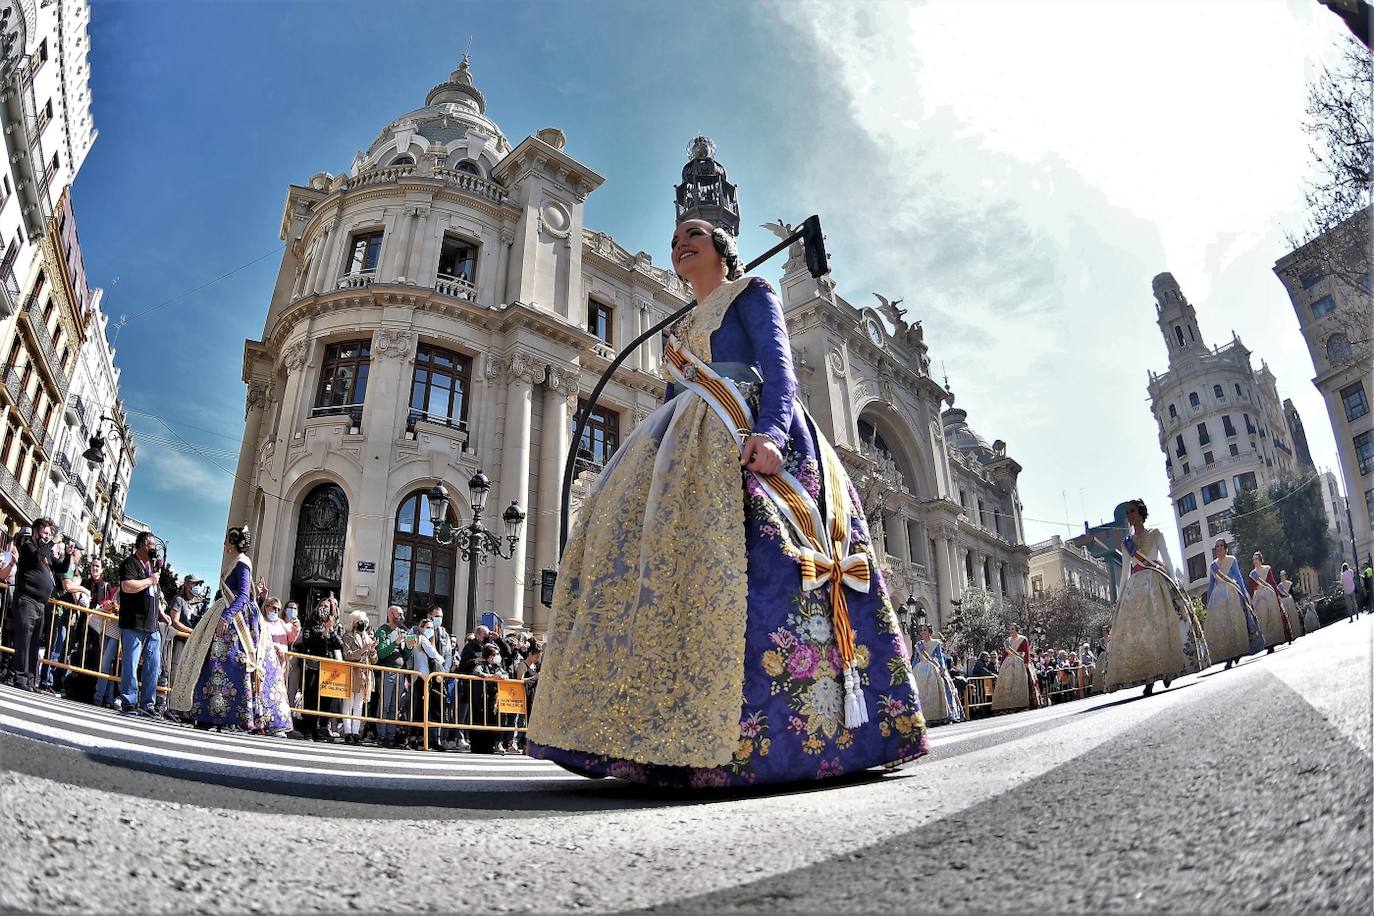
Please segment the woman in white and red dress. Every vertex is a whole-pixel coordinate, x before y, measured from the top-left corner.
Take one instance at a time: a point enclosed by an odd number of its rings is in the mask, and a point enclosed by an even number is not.
[[[1007,636],[1000,654],[998,676],[993,695],[991,708],[994,713],[1014,711],[1041,706],[1040,697],[1033,665],[1033,654],[1030,640],[1019,633],[1018,625],[1009,624]]]
[[[1281,602],[1279,586],[1271,567],[1265,564],[1262,552],[1256,551],[1252,556],[1253,567],[1248,576],[1247,583],[1251,598],[1251,605],[1260,624],[1268,653],[1272,654],[1275,648],[1282,642],[1292,642],[1293,637],[1290,622]]]

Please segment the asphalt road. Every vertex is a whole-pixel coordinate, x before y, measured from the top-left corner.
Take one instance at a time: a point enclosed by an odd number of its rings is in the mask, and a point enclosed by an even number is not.
[[[87,707],[0,690],[0,850],[0,908],[9,911],[134,913],[214,912],[809,912],[826,913],[1371,912],[1374,864],[1371,669],[1374,624],[1339,622],[1227,673],[1214,668],[1145,699],[1133,691],[934,730],[932,756],[903,770],[800,791],[669,794],[608,781],[585,781],[534,760],[389,752],[211,734],[116,718]]]

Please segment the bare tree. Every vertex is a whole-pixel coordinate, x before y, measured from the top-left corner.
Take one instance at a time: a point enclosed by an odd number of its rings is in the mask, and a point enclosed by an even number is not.
[[[1356,307],[1338,309],[1334,317],[1353,347],[1349,358],[1368,361],[1371,350],[1371,280],[1370,209],[1374,178],[1374,56],[1360,41],[1348,36],[1341,41],[1339,60],[1324,69],[1309,87],[1303,128],[1308,137],[1314,174],[1305,191],[1307,219],[1300,233],[1287,236],[1297,255],[1287,271],[1294,282],[1317,273],[1346,288],[1343,297]]]

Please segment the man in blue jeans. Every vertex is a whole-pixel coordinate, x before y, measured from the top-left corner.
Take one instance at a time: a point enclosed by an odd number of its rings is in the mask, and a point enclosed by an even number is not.
[[[153,534],[144,530],[137,536],[134,553],[124,560],[120,570],[119,621],[121,632],[122,658],[120,686],[121,712],[126,715],[140,714],[152,718],[157,718],[155,699],[161,659],[160,617],[167,616],[161,612],[158,584],[161,565]]]

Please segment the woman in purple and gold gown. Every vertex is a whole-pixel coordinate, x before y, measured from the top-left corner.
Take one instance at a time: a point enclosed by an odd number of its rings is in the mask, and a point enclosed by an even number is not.
[[[283,735],[293,727],[278,656],[253,594],[251,562],[245,552],[251,548],[251,535],[245,527],[229,529],[225,542],[225,552],[237,558],[223,585],[224,607],[208,610],[197,623],[178,666],[170,700],[171,708],[187,713],[199,728],[234,727],[253,732]]]
[[[732,237],[703,219],[680,223],[672,239],[672,266],[693,286],[698,305],[675,326],[665,349],[663,371],[669,382],[665,403],[638,426],[607,465],[582,508],[561,562],[537,705],[529,725],[529,753],[585,774],[678,788],[810,781],[915,759],[927,751],[926,728],[899,626],[874,558],[862,509],[835,453],[796,399],[797,383],[780,302],[766,280],[742,276]]]

